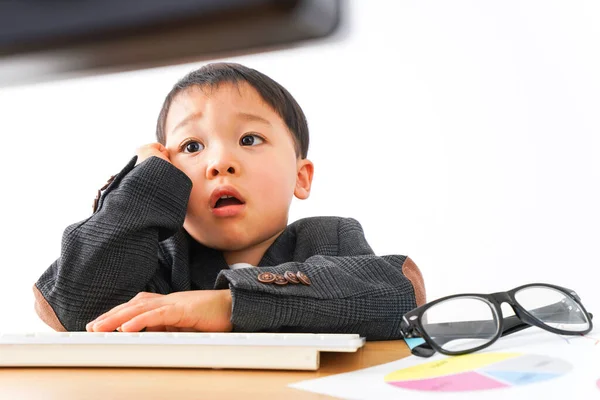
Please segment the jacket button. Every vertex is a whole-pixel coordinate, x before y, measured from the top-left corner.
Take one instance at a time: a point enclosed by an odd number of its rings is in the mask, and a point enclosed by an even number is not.
[[[94,199],[93,206],[93,213],[95,213],[98,207],[98,203],[101,195],[101,191],[99,190],[98,190],[96,198]]]
[[[258,275],[258,281],[262,282],[263,283],[270,283],[274,282],[276,278],[275,275],[269,272],[265,272]]]
[[[289,282],[295,284],[299,284],[300,282],[296,275],[292,272],[290,271],[286,271],[284,274],[285,279]]]
[[[288,280],[282,275],[278,274],[276,274],[274,283],[278,285],[284,285],[288,284]]]
[[[109,178],[109,179],[100,189],[101,191],[106,189],[114,180],[116,176],[117,175],[114,175]]]
[[[101,191],[105,190],[114,180],[116,177],[116,175],[112,175],[108,180],[98,191],[98,193],[93,203],[93,213],[95,213],[97,209],[98,203],[101,195]]]
[[[305,285],[310,286],[311,284],[311,282],[307,275],[299,271],[296,274],[297,277],[300,282]]]

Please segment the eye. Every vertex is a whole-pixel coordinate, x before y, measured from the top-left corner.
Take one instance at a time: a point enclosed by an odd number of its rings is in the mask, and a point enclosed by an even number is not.
[[[204,145],[196,141],[191,140],[182,144],[181,148],[184,153],[195,153],[200,151],[204,149]]]
[[[250,134],[243,136],[240,141],[241,146],[252,146],[263,143],[264,139],[259,136],[255,134]]]

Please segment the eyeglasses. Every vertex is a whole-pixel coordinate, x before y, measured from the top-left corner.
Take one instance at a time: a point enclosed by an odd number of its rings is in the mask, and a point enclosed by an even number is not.
[[[554,333],[568,335],[581,335],[592,331],[592,314],[588,313],[580,302],[580,298],[574,291],[550,284],[536,283],[518,287],[509,291],[490,294],[461,294],[444,297],[421,306],[405,314],[401,322],[401,331],[405,338],[422,337],[426,342],[410,350],[416,356],[431,357],[436,351],[448,355],[459,355],[477,351],[489,346],[501,337],[514,333],[531,326],[535,326]],[[508,303],[515,312],[514,316],[503,318],[501,307],[502,302]]]

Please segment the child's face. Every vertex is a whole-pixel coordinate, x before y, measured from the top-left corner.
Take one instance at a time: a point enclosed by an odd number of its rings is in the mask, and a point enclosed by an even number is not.
[[[303,200],[309,196],[313,169],[311,161],[297,158],[292,137],[285,124],[278,114],[267,105],[253,87],[246,83],[235,85],[225,83],[213,89],[192,87],[178,94],[172,102],[165,123],[166,145],[172,163],[181,170],[192,180],[193,184],[184,225],[187,232],[195,239],[206,246],[225,251],[243,252],[259,247],[264,251],[287,226],[289,208],[293,195]],[[241,203],[234,199],[216,201],[217,196],[235,193]]]

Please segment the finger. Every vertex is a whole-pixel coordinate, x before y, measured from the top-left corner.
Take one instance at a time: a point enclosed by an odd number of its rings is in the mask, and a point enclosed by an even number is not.
[[[165,156],[166,160],[170,162],[170,152],[165,146],[161,145],[161,147],[160,152]]]
[[[94,320],[91,321],[86,324],[86,331],[91,332],[95,331],[94,328],[95,325],[98,324],[123,309],[129,306],[131,306],[131,302],[127,302],[115,307],[107,312],[101,315]]]
[[[158,326],[154,327],[148,327],[144,330],[147,332],[162,332],[169,331],[168,327],[162,326]]]
[[[90,331],[90,330],[95,324],[100,322],[113,315],[123,309],[129,306],[131,306],[131,300],[130,302],[124,303],[119,305],[115,307],[103,314],[98,317],[94,320],[90,321],[86,326],[86,330]]]
[[[159,294],[146,292],[141,292],[137,294],[137,295],[127,302],[119,305],[102,314],[95,319],[89,322],[86,326],[86,331],[91,331],[91,327],[95,324],[117,313],[123,309],[138,301],[142,299],[154,298],[164,296]]]
[[[164,146],[160,143],[151,143],[138,147],[136,150],[136,154],[138,158],[136,165],[141,163],[152,156],[156,156],[170,162],[168,152]]]
[[[158,326],[162,326],[177,327],[182,322],[183,316],[183,309],[174,304],[167,304],[160,307],[152,309],[137,315],[120,326],[123,332],[137,332],[144,328],[150,328]]]
[[[92,325],[92,330],[96,332],[111,332],[120,326],[122,329],[122,325],[136,316],[155,308],[161,307],[162,305],[161,299],[146,299],[130,303],[126,303],[125,306],[113,314],[97,322]]]
[[[160,151],[165,148],[164,147],[161,143],[157,142],[151,142],[153,143],[148,143],[143,145],[138,148],[138,150],[158,150]]]
[[[151,144],[147,144],[141,146],[136,149],[136,154],[141,155],[150,151],[153,147],[153,145]]]
[[[164,152],[168,151],[167,150],[166,147],[162,144],[160,143],[156,143],[156,147],[159,151]]]

